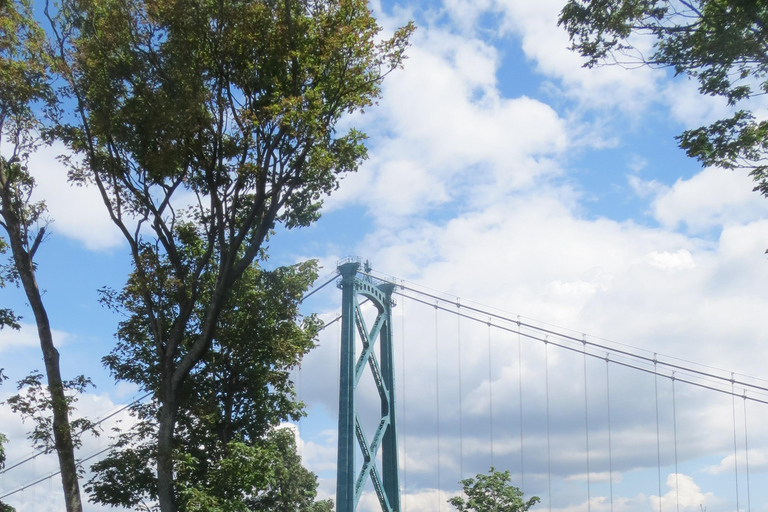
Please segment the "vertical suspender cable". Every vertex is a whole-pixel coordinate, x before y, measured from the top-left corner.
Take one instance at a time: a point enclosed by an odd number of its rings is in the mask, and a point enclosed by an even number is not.
[[[439,389],[439,369],[438,328],[438,305],[435,303],[435,367],[436,411],[437,433],[437,489],[438,511],[442,510],[441,509],[442,502],[440,494],[441,490],[441,477],[440,424],[440,412]]]
[[[731,392],[732,402],[733,430],[734,450],[734,461],[735,481],[736,503],[736,512],[739,512],[739,498],[738,475],[737,447],[736,426],[735,400],[734,377],[734,372],[731,375],[732,394]]]
[[[588,408],[588,393],[587,370],[586,339],[586,335],[583,335],[583,364],[584,384],[585,430],[586,463],[587,475],[587,508],[588,512],[591,512],[590,468],[589,447],[589,431]]]
[[[742,395],[743,399],[744,413],[744,423],[745,445],[746,471],[747,495],[747,499],[748,511],[746,512],[751,512],[751,503],[750,488],[749,471],[748,440],[747,417],[747,403],[746,390],[744,390]]]
[[[679,482],[678,459],[677,433],[676,422],[676,405],[675,382],[675,373],[672,372],[671,380],[672,384],[673,417],[674,450],[675,462],[675,476],[676,498],[676,510],[679,512],[680,505],[679,500]]]
[[[520,457],[521,489],[524,493],[525,488],[524,471],[524,449],[523,416],[523,398],[522,375],[522,356],[521,347],[520,318],[519,314],[517,318],[518,330],[518,361],[519,407],[520,442]]]
[[[548,508],[549,512],[553,511],[552,510],[551,472],[551,453],[550,430],[550,407],[549,400],[548,355],[548,345],[547,336],[545,336],[544,344],[545,350],[545,384],[546,406],[546,419],[547,441],[547,457],[548,479]]]
[[[402,363],[402,369],[401,373],[402,377],[402,421],[402,435],[403,457],[402,461],[403,469],[403,498],[401,504],[404,512],[406,512],[407,508],[407,446],[406,442],[407,438],[406,425],[406,366],[405,327],[405,296],[401,302],[401,311],[402,319],[401,323]]]
[[[654,377],[655,399],[656,436],[657,440],[657,460],[658,484],[659,512],[662,512],[662,489],[661,476],[660,453],[660,441],[659,418],[658,395],[657,353],[654,353],[653,364],[654,362]]]
[[[459,433],[460,455],[460,479],[464,480],[463,461],[463,402],[461,357],[461,313],[457,315],[457,336],[458,358],[458,379],[459,401]],[[457,310],[460,313],[460,299],[457,298]]]
[[[609,354],[606,353],[605,361],[606,363],[606,385],[607,407],[608,440],[609,456],[608,460],[609,462],[609,480],[610,502],[610,512],[613,512],[613,482],[612,459],[612,440],[611,421],[610,398],[610,387],[609,364]]]
[[[491,322],[489,318],[488,324],[488,371],[489,393],[489,428],[490,438],[491,460],[491,467],[494,467],[494,443],[493,420],[493,404],[492,381],[492,360],[491,337]]]

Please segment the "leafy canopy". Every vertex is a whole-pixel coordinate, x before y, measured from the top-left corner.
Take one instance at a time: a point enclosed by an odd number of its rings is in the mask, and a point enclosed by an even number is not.
[[[315,316],[302,318],[298,308],[306,289],[317,277],[315,261],[269,271],[251,266],[232,291],[221,315],[216,336],[211,348],[185,382],[180,401],[173,455],[179,505],[189,510],[298,510],[279,505],[285,500],[310,506],[315,496],[316,481],[313,475],[301,467],[292,434],[276,429],[282,422],[301,418],[303,404],[297,403],[289,372],[312,347],[321,323]],[[158,403],[154,401],[136,408],[137,424],[117,435],[117,447],[103,460],[93,466],[94,476],[86,487],[95,502],[115,506],[133,507],[156,500],[157,480],[151,469],[157,458]],[[149,323],[133,282],[133,277],[121,292],[104,290],[104,302],[126,316],[119,329],[117,347],[103,360],[116,377],[150,389],[160,385],[161,371],[154,355]],[[193,341],[198,333],[191,329],[186,335]]]
[[[768,197],[768,121],[757,118],[748,108],[748,99],[768,93],[768,3],[740,0],[597,0],[591,1],[569,0],[561,13],[560,22],[568,32],[574,49],[587,58],[586,66],[590,67],[606,63],[639,64],[673,68],[676,74],[683,74],[697,80],[701,94],[724,97],[731,106],[743,106],[730,117],[705,126],[686,131],[678,137],[679,144],[689,156],[697,158],[705,165],[715,165],[729,169],[744,168],[749,170],[756,183],[755,189]],[[630,42],[631,36],[648,36],[654,40],[653,53],[646,57]]]
[[[526,512],[534,505],[540,501],[540,497],[534,496],[527,501],[523,501],[523,493],[516,487],[510,484],[511,479],[509,471],[499,472],[492,466],[488,474],[479,474],[475,477],[461,480],[465,497],[459,496],[449,499],[448,503],[454,506],[460,512]]]

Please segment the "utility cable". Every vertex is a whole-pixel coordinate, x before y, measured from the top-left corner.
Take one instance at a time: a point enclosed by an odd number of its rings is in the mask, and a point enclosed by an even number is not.
[[[518,375],[519,399],[519,414],[520,436],[520,445],[521,489],[524,493],[525,487],[525,481],[524,477],[525,473],[524,468],[524,438],[523,415],[523,397],[522,374],[522,362],[521,337],[518,331]],[[518,318],[518,329],[519,331],[519,316]]]
[[[61,473],[60,469],[44,477],[32,482],[19,487],[7,493],[0,496],[0,500],[4,499],[8,497],[17,493],[22,492],[26,489],[32,487],[49,479]],[[108,451],[112,448],[112,445],[109,446],[85,458],[77,460],[76,463],[80,464],[92,459]]]
[[[120,407],[92,424],[90,428],[81,429],[76,435],[80,435],[93,428],[101,424],[109,419],[141,402],[153,393],[148,392],[131,402]],[[54,449],[43,449],[20,461],[6,467],[0,471],[0,475],[7,473],[9,471],[35,459],[39,456],[51,453]]]
[[[660,452],[660,441],[659,418],[658,395],[658,376],[656,372],[655,363],[654,364],[654,378],[655,400],[656,433],[657,449],[657,460],[658,484],[659,512],[662,512],[662,486],[661,475]]]
[[[463,459],[463,401],[462,378],[461,334],[461,315],[457,315],[457,337],[458,359],[458,378],[459,400],[459,434],[460,456],[460,480],[464,480]],[[460,307],[460,304],[457,298],[457,311]]]
[[[590,466],[589,433],[588,401],[587,363],[586,348],[586,336],[584,337],[583,352],[583,364],[584,386],[584,401],[585,423],[585,435],[586,457],[587,481],[587,508],[588,512],[591,512]]]
[[[442,507],[442,500],[440,495],[441,489],[441,457],[440,434],[440,411],[439,388],[439,353],[438,318],[438,308],[435,304],[435,387],[436,407],[437,439],[437,487],[438,511],[440,511]]]
[[[489,427],[490,439],[491,461],[491,467],[494,467],[494,442],[493,419],[493,402],[492,381],[492,360],[491,337],[491,322],[489,319],[488,324],[488,371],[489,393]]]
[[[402,429],[403,433],[402,437],[403,451],[403,500],[402,502],[403,512],[407,512],[407,501],[404,496],[407,496],[407,451],[406,406],[406,383],[405,328],[405,300],[401,304],[402,323],[401,326],[402,358],[402,410],[403,414],[402,423]]]
[[[733,380],[732,383],[732,392],[735,393],[731,395],[732,403],[733,432],[734,450],[734,466],[735,482],[736,504],[736,512],[739,512],[740,509],[739,504],[739,487],[738,468],[737,447],[736,424],[735,390],[733,386]]]
[[[610,367],[609,362],[609,355],[607,352],[605,357],[606,369],[606,386],[607,408],[608,443],[609,479],[610,505],[610,512],[613,512],[613,482],[612,459],[612,438],[611,419],[610,396],[610,375],[609,371]]]
[[[679,481],[678,458],[677,432],[676,419],[676,404],[675,381],[675,375],[673,371],[671,378],[672,388],[673,418],[674,449],[675,465],[675,476],[676,498],[676,510],[679,512],[680,507],[679,496]]]
[[[545,354],[545,384],[546,406],[546,418],[547,440],[547,457],[548,479],[548,508],[549,512],[552,512],[552,501],[551,478],[551,450],[550,427],[550,414],[549,379],[548,350],[548,343],[545,336],[544,344]]]
[[[744,424],[745,446],[746,470],[747,496],[748,511],[746,512],[751,512],[750,480],[749,467],[749,457],[748,440],[747,417],[747,407],[746,396],[744,395],[743,405],[744,413]]]

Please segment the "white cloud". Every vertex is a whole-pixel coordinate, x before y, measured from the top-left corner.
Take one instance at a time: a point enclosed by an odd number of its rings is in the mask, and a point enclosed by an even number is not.
[[[22,322],[18,331],[7,328],[0,330],[0,353],[16,350],[39,347],[40,343],[36,325],[28,323]],[[73,338],[72,334],[62,331],[53,329],[52,332],[53,340],[56,347],[60,347],[64,346]]]
[[[670,510],[676,509],[678,505],[681,510],[689,509],[700,510],[700,507],[707,507],[717,502],[714,493],[710,492],[703,493],[700,488],[694,481],[692,477],[682,474],[673,474],[667,475],[666,485],[670,489],[660,500],[658,496],[651,495],[650,499],[653,509]]]
[[[684,224],[691,233],[698,234],[714,227],[720,227],[728,223],[741,223],[763,216],[768,216],[768,200],[752,190],[754,184],[745,171],[729,171],[716,168],[706,168],[689,179],[678,179],[671,188],[659,191],[652,205],[653,216],[664,226],[671,228]]]
[[[51,146],[42,147],[30,157],[29,168],[36,181],[35,200],[45,200],[49,213],[54,222],[52,227],[56,232],[82,243],[90,250],[103,250],[119,246],[122,242],[122,236],[110,219],[98,191],[95,187],[80,187],[69,184],[67,180],[67,168],[56,158],[66,151],[62,144],[58,143]]]
[[[664,270],[682,270],[695,268],[695,263],[689,251],[685,249],[681,249],[673,253],[665,251],[661,252],[653,251],[648,256],[648,263],[657,268]]]
[[[749,449],[748,459],[750,472],[761,472],[768,468],[768,452],[764,449]],[[722,459],[719,464],[706,467],[702,470],[707,474],[717,475],[725,473],[733,475],[735,467],[735,456],[731,454]],[[747,458],[741,452],[738,463],[743,468],[746,466]]]
[[[534,99],[523,97],[513,99],[503,98],[497,89],[496,74],[499,63],[496,49],[475,38],[468,39],[437,29],[418,31],[405,70],[390,75],[384,83],[384,100],[372,115],[362,118],[363,128],[376,138],[369,162],[364,165],[364,171],[345,179],[342,189],[328,200],[329,208],[338,208],[350,202],[363,202],[370,205],[370,214],[381,224],[393,224],[410,215],[420,215],[437,206],[449,203],[484,202],[508,191],[531,185],[537,177],[561,173],[560,168],[551,161],[568,148],[569,138],[565,123],[552,108]]]
[[[561,0],[548,0],[533,2],[522,0],[491,0],[484,2],[475,2],[456,0],[446,6],[454,21],[466,30],[472,30],[481,14],[488,11],[500,14],[502,18],[500,29],[502,33],[512,33],[520,37],[523,51],[540,73],[559,80],[562,85],[561,94],[578,100],[585,108],[616,109],[636,115],[641,113],[644,107],[655,101],[659,80],[665,76],[664,72],[642,67],[629,71],[619,66],[609,66],[587,69],[583,67],[584,59],[568,49],[569,43],[566,31],[556,23],[565,1]],[[641,38],[634,43],[647,53],[651,41]]]

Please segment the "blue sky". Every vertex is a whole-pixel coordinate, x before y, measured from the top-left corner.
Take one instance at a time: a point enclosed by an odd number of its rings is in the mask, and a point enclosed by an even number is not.
[[[376,270],[507,311],[655,352],[760,377],[768,351],[768,337],[762,321],[767,305],[768,200],[753,192],[746,173],[702,168],[675,146],[674,135],[726,115],[729,109],[720,99],[699,97],[693,82],[660,69],[581,68],[581,59],[567,50],[567,37],[555,22],[563,0],[450,0],[442,2],[372,3],[386,33],[412,19],[418,25],[405,67],[386,78],[380,105],[343,121],[369,133],[370,159],[327,200],[322,220],[309,228],[275,234],[270,243],[270,266],[316,257],[330,273],[338,259],[353,254],[369,259]],[[92,190],[68,187],[53,147],[34,155],[32,166],[53,220],[51,237],[39,252],[39,279],[61,350],[64,375],[89,374],[99,387],[81,399],[82,414],[100,415],[131,399],[137,389],[113,383],[99,359],[111,349],[117,317],[98,305],[98,287],[121,285],[128,266],[127,250]],[[440,358],[442,481],[436,491],[434,396],[434,312],[404,301],[396,309],[396,329],[404,324],[405,366],[399,369],[407,454],[400,464],[407,480],[407,511],[434,510],[457,490],[456,374],[456,346],[456,318],[441,316]],[[663,441],[662,508],[694,510],[735,511],[731,402],[690,389],[679,387],[680,477],[671,479],[671,391],[666,380],[661,385]],[[607,512],[606,419],[603,371],[598,362],[589,363],[591,444],[594,451],[588,508],[581,444],[584,439],[580,359],[554,351],[549,353],[553,411],[553,510]],[[612,417],[615,438],[614,509],[618,511],[658,511],[653,379],[615,369]],[[310,413],[300,424],[304,462],[321,476],[321,495],[334,493],[336,383],[334,375],[337,329],[331,326],[296,377]],[[467,324],[462,327],[466,473],[486,470],[489,464],[487,332]],[[517,340],[494,332],[492,369],[495,445],[494,462],[517,472]],[[540,345],[523,345],[526,409],[526,491],[542,495],[541,511],[549,507],[542,456],[543,363]],[[12,380],[0,388],[0,399],[13,391],[12,381],[42,366],[34,332],[0,333],[0,364]],[[749,433],[752,508],[768,509],[768,496],[758,489],[768,470],[768,437],[754,427]],[[0,408],[0,426],[13,439],[7,450],[11,461],[29,452],[22,425],[4,406]],[[2,476],[0,491],[15,488],[52,469],[56,461],[42,459]],[[37,510],[55,510],[56,485],[44,484],[14,497]],[[340,296],[331,286],[307,304],[307,311],[334,318]],[[31,319],[20,291],[7,287],[0,298]],[[741,509],[746,501],[743,437],[739,437]],[[768,414],[750,405],[748,425],[758,427]],[[86,442],[84,456],[105,445],[105,438]],[[765,117],[766,99],[751,104],[758,116]],[[373,496],[368,492],[362,506],[372,510]]]

